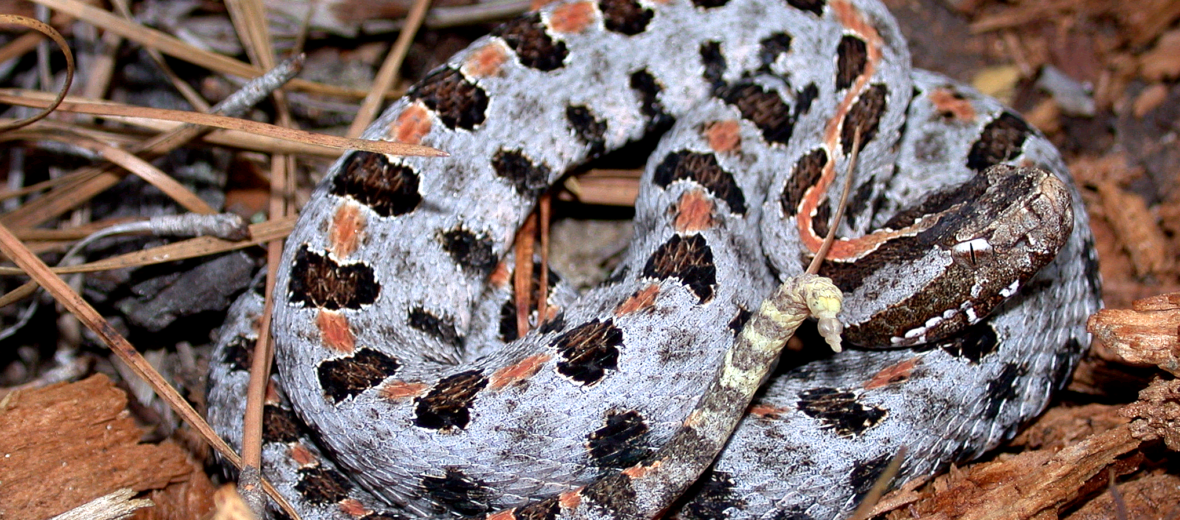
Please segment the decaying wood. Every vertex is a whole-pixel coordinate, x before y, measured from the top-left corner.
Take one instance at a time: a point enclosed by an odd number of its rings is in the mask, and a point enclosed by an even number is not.
[[[1092,316],[1087,325],[1088,330],[1109,349],[1131,364],[1154,365],[1175,375],[1180,375],[1180,306],[1180,293],[1171,293],[1134,301],[1131,309],[1105,309]]]

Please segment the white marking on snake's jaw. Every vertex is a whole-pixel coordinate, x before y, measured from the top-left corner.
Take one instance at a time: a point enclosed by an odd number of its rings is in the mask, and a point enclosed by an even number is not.
[[[953,259],[957,262],[967,267],[975,267],[988,258],[994,253],[992,246],[986,238],[976,238],[957,243],[952,246],[950,251]]]
[[[1000,295],[1005,298],[1011,297],[1013,295],[1019,290],[1020,285],[1020,281],[1017,280],[1012,282],[1009,286],[1004,289],[1000,291]]]

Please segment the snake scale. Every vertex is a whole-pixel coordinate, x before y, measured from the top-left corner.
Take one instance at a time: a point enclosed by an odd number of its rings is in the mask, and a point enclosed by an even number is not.
[[[862,140],[846,216],[821,270],[843,293],[844,352],[819,355],[788,351],[753,403],[727,412],[742,421],[716,462],[666,515],[687,518],[833,519],[847,516],[902,446],[909,449],[896,483],[935,472],[995,447],[1043,409],[1053,391],[1063,386],[1089,341],[1083,322],[1100,305],[1095,253],[1078,193],[1054,147],[1010,109],[944,77],[911,68],[904,40],[887,9],[871,0],[560,0],[508,22],[431,72],[370,127],[365,137],[430,145],[452,154],[446,159],[400,158],[364,152],[347,153],[320,183],[287,243],[276,287],[273,323],[278,373],[268,394],[263,471],[308,518],[407,518],[485,515],[492,519],[631,518],[644,515],[645,486],[660,467],[699,457],[688,443],[658,452],[680,427],[689,434],[707,429],[714,416],[694,411],[710,383],[736,337],[756,338],[773,313],[760,306],[780,282],[800,276],[828,230],[851,155],[854,134]],[[630,142],[661,134],[641,181],[633,243],[606,283],[579,296],[551,272],[544,316],[529,316],[536,329],[517,339],[512,301],[512,238],[540,195],[572,168]],[[226,439],[238,442],[248,361],[262,299],[250,292],[235,305],[213,353],[209,419]],[[740,384],[754,388],[764,379],[750,371]]]

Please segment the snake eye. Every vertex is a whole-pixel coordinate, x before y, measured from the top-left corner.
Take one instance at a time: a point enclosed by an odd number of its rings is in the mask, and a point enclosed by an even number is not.
[[[976,267],[981,263],[990,258],[994,250],[986,238],[976,238],[955,244],[950,251],[954,261],[968,267]]]

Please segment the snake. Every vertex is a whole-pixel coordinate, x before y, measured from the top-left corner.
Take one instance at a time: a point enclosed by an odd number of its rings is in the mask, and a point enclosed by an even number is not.
[[[705,518],[830,519],[848,517],[904,447],[894,486],[991,451],[1039,414],[1068,379],[1089,342],[1084,320],[1101,306],[1097,260],[1079,193],[1054,145],[1010,108],[944,76],[912,68],[906,43],[889,11],[876,0],[557,0],[495,28],[422,79],[370,126],[363,137],[432,146],[451,154],[445,158],[399,157],[364,151],[346,152],[319,183],[287,241],[275,285],[272,327],[277,360],[264,415],[263,475],[308,519],[454,518]],[[640,181],[632,243],[604,283],[580,293],[537,258],[516,260],[512,240],[542,194],[578,166],[658,138]],[[797,347],[760,361],[762,371],[741,369],[730,350],[744,344],[779,343],[775,292],[809,276],[804,271],[832,230],[837,237],[818,269],[842,300],[842,353],[822,346],[832,326],[803,325]],[[208,421],[232,444],[240,442],[246,372],[264,304],[253,290],[232,306],[211,355]],[[513,275],[531,259],[535,272],[520,289],[546,304],[529,310],[532,331],[518,335]],[[675,487],[650,486],[689,462],[704,472]],[[758,392],[752,401],[727,398],[714,382]],[[841,184],[851,182],[845,218],[834,222]]]

